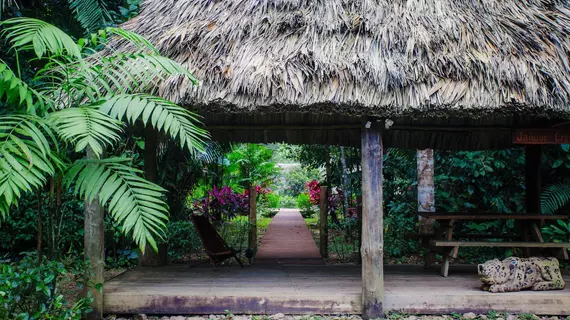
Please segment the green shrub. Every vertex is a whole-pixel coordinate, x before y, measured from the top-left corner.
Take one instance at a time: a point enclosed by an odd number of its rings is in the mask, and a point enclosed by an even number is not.
[[[44,261],[40,264],[37,263],[37,258],[33,256],[27,256],[18,263],[4,264],[0,265],[0,319],[12,319],[33,320],[38,319],[69,320],[80,320],[84,314],[90,311],[89,306],[91,298],[82,298],[77,300],[72,304],[68,303],[60,293],[57,283],[63,276],[67,275],[68,271],[61,262],[51,261]]]
[[[268,193],[265,195],[266,201],[266,206],[269,208],[276,209],[280,208],[280,198],[279,194],[273,193]]]
[[[294,197],[286,195],[281,195],[280,202],[280,208],[297,208],[297,201]]]
[[[192,222],[190,221],[176,221],[168,223],[168,258],[171,263],[180,263],[190,259],[193,254],[196,255],[201,253],[202,249],[201,241]]]
[[[216,225],[218,232],[229,246],[233,249],[239,251],[243,254],[248,247],[248,235],[251,228],[251,224],[249,222],[247,217],[237,217],[229,221],[221,222]]]
[[[139,257],[137,249],[117,249],[113,256],[107,256],[105,261],[106,265],[106,268],[125,268],[130,269],[138,264],[138,257]]]
[[[310,201],[310,196],[307,194],[303,193],[298,195],[297,200],[297,207],[300,211],[301,215],[305,218],[309,218],[315,214],[316,210],[314,206]]]
[[[358,220],[354,218],[345,218],[336,223],[328,222],[329,236],[329,249],[331,256],[335,256],[340,262],[352,262],[357,261],[358,249],[360,244],[359,237],[359,227]]]

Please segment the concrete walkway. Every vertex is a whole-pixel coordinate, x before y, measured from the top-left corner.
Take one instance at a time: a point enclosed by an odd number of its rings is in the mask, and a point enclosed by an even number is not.
[[[257,252],[254,264],[287,264],[310,265],[322,265],[324,262],[321,256],[314,240],[303,218],[298,209],[281,209],[273,219],[264,235],[260,246]]]

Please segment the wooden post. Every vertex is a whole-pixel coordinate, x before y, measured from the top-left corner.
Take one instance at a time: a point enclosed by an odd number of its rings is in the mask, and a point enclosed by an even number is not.
[[[434,174],[434,158],[433,149],[417,150],[417,161],[418,183],[418,212],[435,212],[435,197]],[[429,234],[434,232],[433,227],[434,219],[423,219],[419,215],[419,220],[420,234]]]
[[[327,227],[328,205],[328,190],[327,186],[321,186],[320,189],[320,233],[320,239],[319,243],[320,247],[320,254],[324,259],[328,258],[328,231]]]
[[[384,290],[383,267],[383,205],[382,182],[383,148],[381,130],[381,123],[370,120],[362,130],[361,137],[362,179],[362,242],[361,246],[362,262],[362,318],[367,319],[384,318]]]
[[[256,200],[257,196],[256,186],[249,186],[249,221],[250,225],[249,240],[249,248],[256,250],[257,248],[257,224],[256,222],[257,218],[257,212],[256,208],[257,202]]]
[[[150,126],[145,128],[145,138],[144,161],[145,178],[149,181],[156,183],[158,182],[158,170],[157,151],[158,133]],[[141,254],[139,258],[139,264],[145,266],[161,266],[167,264],[167,253],[166,244],[157,242],[158,252],[154,250],[150,244],[146,245],[144,254]]]
[[[103,284],[104,280],[104,210],[100,203],[99,197],[97,197],[91,202],[85,199],[84,208],[84,253],[85,259],[88,263],[91,272],[88,283],[84,284],[85,292],[91,291],[93,300],[91,304],[92,311],[87,315],[86,319],[91,320],[99,320],[103,319],[103,293],[93,287],[93,284]],[[87,159],[95,159],[95,156],[89,147],[87,150]]]
[[[541,204],[540,200],[541,188],[541,147],[540,145],[527,145],[525,148],[525,171],[526,199],[526,209],[527,213],[532,213],[534,214],[541,213]]]
[[[418,198],[418,212],[435,212],[435,197],[434,174],[434,158],[433,149],[417,150]],[[436,253],[429,249],[429,244],[430,236],[435,234],[433,219],[424,219],[420,216],[418,216],[419,230],[420,239],[422,246],[427,248],[425,256],[424,267],[429,269],[435,258]]]

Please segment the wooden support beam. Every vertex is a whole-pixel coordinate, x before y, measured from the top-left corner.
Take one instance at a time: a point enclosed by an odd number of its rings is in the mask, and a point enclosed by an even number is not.
[[[84,256],[90,268],[91,273],[87,283],[84,284],[85,294],[90,291],[93,299],[91,305],[92,311],[86,317],[87,320],[103,320],[103,293],[94,288],[94,284],[103,284],[104,280],[104,210],[97,195],[91,202],[86,199],[84,205]],[[87,158],[92,160],[96,158],[91,149],[87,148]]]
[[[328,190],[327,186],[321,186],[320,189],[320,231],[319,229],[320,239],[319,244],[321,256],[325,259],[328,258],[328,231],[327,227],[328,207]]]
[[[541,153],[542,149],[540,145],[527,145],[525,148],[525,173],[526,195],[526,209],[527,213],[541,213],[541,203],[540,199],[541,189]]]
[[[384,289],[383,266],[383,205],[382,182],[383,150],[381,128],[382,124],[375,121],[367,123],[361,134],[362,180],[362,242],[361,246],[362,264],[362,318],[367,319],[384,318]]]
[[[158,172],[157,149],[158,133],[150,126],[145,128],[145,138],[144,161],[145,178],[150,181],[156,183],[158,182]],[[139,264],[143,266],[162,266],[167,264],[167,252],[166,245],[157,241],[158,252],[154,250],[150,244],[146,245],[144,254],[141,254],[139,258]]]
[[[252,124],[230,125],[220,125],[212,124],[205,127],[208,130],[245,130],[249,131],[280,130],[343,130],[360,129],[362,125],[358,124]],[[512,132],[512,127],[490,126],[437,126],[415,125],[401,125],[395,124],[389,128],[392,131],[432,131],[437,132],[441,131],[456,132],[487,132],[491,131],[500,132]]]
[[[417,161],[418,197],[418,212],[435,212],[435,197],[434,174],[434,158],[433,149],[426,149],[424,150],[418,150],[416,154]],[[420,215],[418,216],[419,234],[423,235],[431,234],[435,233],[434,228],[434,224],[435,220],[429,218],[425,218]],[[426,250],[425,255],[424,268],[430,268],[435,258],[435,253],[430,250]],[[421,238],[421,241],[428,241],[427,238]],[[427,244],[426,242],[421,245]]]
[[[255,186],[249,186],[249,216],[250,230],[248,240],[249,245],[248,247],[254,250],[257,250],[257,199],[257,192]]]

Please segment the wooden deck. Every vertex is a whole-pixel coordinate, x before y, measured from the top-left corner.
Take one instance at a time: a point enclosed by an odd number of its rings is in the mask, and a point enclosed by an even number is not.
[[[164,267],[139,267],[123,274],[105,284],[105,313],[111,314],[132,313],[161,314],[201,314],[224,313],[226,309],[236,314],[270,314],[282,312],[287,314],[360,314],[361,302],[360,266],[277,266],[221,267],[218,272],[206,267],[190,269],[185,266],[168,266]],[[447,278],[440,277],[437,269],[424,270],[421,266],[386,266],[385,271],[385,284],[386,288],[385,309],[417,314],[438,314],[454,312],[486,312],[490,310],[514,313],[531,313],[545,315],[570,315],[570,288],[559,291],[506,293],[494,294],[479,290],[480,283],[474,271],[474,266],[467,267],[453,266],[451,275]],[[569,288],[570,278],[568,275],[564,277]]]

